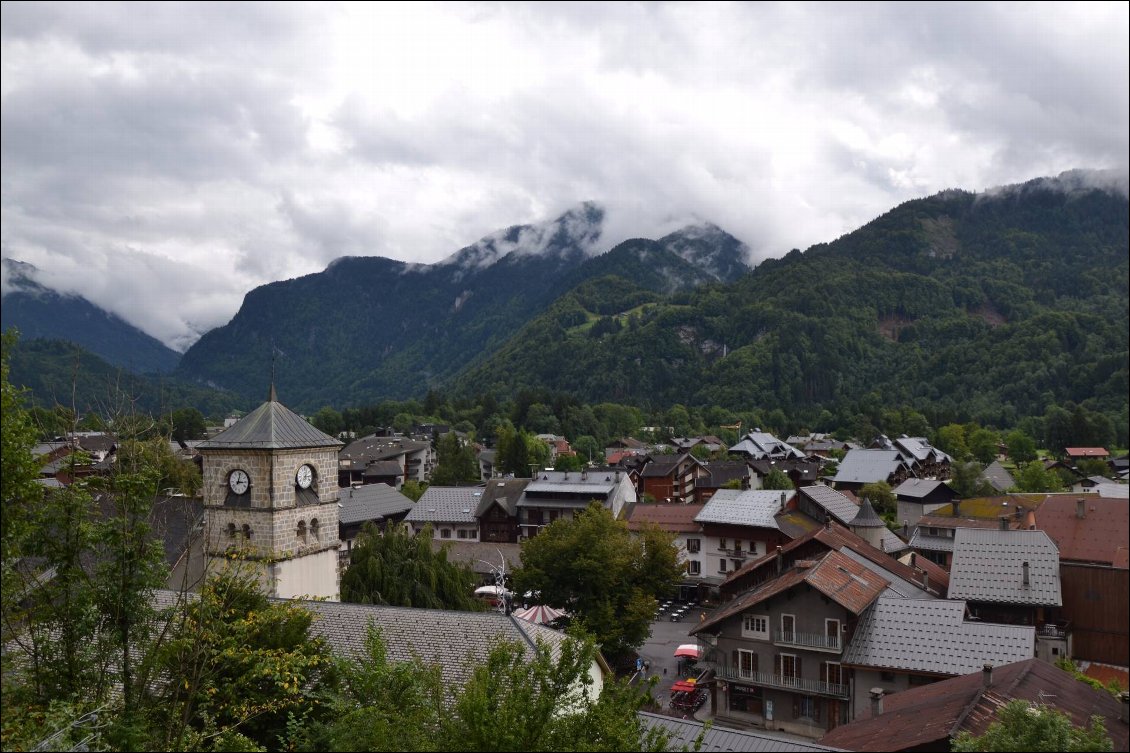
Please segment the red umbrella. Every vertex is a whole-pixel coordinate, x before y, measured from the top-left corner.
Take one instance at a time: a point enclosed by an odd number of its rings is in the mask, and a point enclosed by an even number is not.
[[[701,650],[697,644],[680,644],[673,655],[676,657],[681,657],[692,658],[696,660],[701,659]]]

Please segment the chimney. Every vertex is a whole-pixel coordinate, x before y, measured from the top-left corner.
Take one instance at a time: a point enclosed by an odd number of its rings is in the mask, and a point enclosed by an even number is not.
[[[929,592],[929,576],[927,571],[923,571],[922,576],[922,586],[924,591]]]
[[[782,491],[780,499],[780,508],[781,512],[784,512],[786,508],[787,492]]]
[[[999,522],[1000,530],[1007,531],[1009,527],[1009,516],[1000,516]]]
[[[909,563],[911,568],[914,569],[916,566],[916,552],[911,551],[910,556],[910,561]],[[904,522],[904,532],[908,523]]]
[[[874,687],[870,690],[871,708],[871,714],[873,718],[882,715],[883,711],[883,702],[884,690],[880,687]]]
[[[1022,562],[1023,578],[1022,585],[1026,588],[1030,587],[1030,567],[1028,561]]]
[[[1075,514],[1078,519],[1085,519],[1085,500],[1081,498],[1076,501],[1076,509]]]
[[[984,663],[982,671],[982,683],[984,688],[992,688],[992,672],[993,668],[990,663]]]
[[[954,517],[959,517],[960,511],[960,498],[954,498],[952,501],[952,512]]]
[[[776,549],[776,571],[778,575],[781,573],[783,564],[782,561],[782,546],[777,544]]]
[[[904,539],[909,540],[909,525],[908,521],[904,520],[902,528],[902,534]],[[912,567],[913,565],[913,552],[912,554]]]

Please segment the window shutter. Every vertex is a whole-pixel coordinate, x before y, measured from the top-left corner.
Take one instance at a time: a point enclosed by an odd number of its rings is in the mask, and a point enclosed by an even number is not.
[[[822,662],[820,666],[820,682],[828,682],[828,675],[827,671],[828,667],[826,662]]]
[[[799,697],[794,695],[793,698],[793,718],[796,719],[801,717],[800,701]]]
[[[759,668],[758,666],[759,654],[753,652],[752,657],[752,668],[753,672],[757,673]]]
[[[774,654],[774,674],[779,677],[782,673],[781,668],[781,654]]]
[[[737,672],[740,670],[740,662],[739,653],[737,649],[733,649],[731,653],[732,657],[732,666],[734,671]]]

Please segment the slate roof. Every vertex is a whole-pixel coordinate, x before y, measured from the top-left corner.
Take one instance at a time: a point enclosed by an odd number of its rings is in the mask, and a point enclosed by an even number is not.
[[[507,479],[492,479],[486,482],[483,488],[478,506],[474,512],[477,517],[481,517],[496,501],[508,515],[513,516],[517,514],[517,504],[524,490],[530,482],[530,479],[520,478],[511,478]]]
[[[904,435],[892,441],[895,448],[902,450],[904,457],[911,457],[920,462],[929,460],[938,461],[952,461],[952,457],[939,449],[934,447],[924,437],[909,437]]]
[[[674,503],[670,504],[648,504],[640,503],[635,505],[628,518],[628,529],[634,531],[640,531],[645,523],[651,523],[668,532],[677,533],[699,531],[701,527],[694,519],[703,509],[704,505]]]
[[[1130,726],[1119,719],[1121,703],[1108,693],[1088,686],[1053,665],[1033,658],[993,668],[991,686],[985,689],[980,671],[902,691],[884,697],[884,714],[871,718],[869,709],[862,709],[854,722],[837,727],[822,738],[821,743],[861,751],[895,751],[917,749],[943,749],[936,744],[965,731],[978,736],[983,734],[994,720],[997,709],[1014,699],[1048,704],[1069,715],[1075,725],[1085,726],[1095,713],[1103,718],[1115,750],[1130,750]]]
[[[481,487],[433,487],[428,488],[412,508],[404,520],[411,523],[430,523],[478,524],[475,514],[483,491]]]
[[[371,477],[386,476],[398,476],[404,474],[404,470],[398,461],[390,460],[382,460],[380,461],[373,461],[366,466],[363,475]]]
[[[465,564],[475,572],[484,575],[493,575],[495,569],[505,561],[506,571],[509,573],[521,566],[521,557],[520,544],[507,542],[490,542],[463,540],[441,540],[433,539],[431,543],[433,551],[447,550],[447,561]]]
[[[829,486],[823,485],[815,485],[799,488],[798,492],[828,512],[839,522],[845,525],[858,514],[860,507],[845,495]]]
[[[339,501],[342,506],[339,512],[339,522],[344,525],[354,524],[377,520],[407,512],[413,508],[414,504],[412,500],[385,483],[377,483],[340,490]]]
[[[949,572],[928,558],[918,556],[913,552],[900,557],[899,561],[918,571],[926,573],[929,577],[929,582],[932,588],[938,588],[941,595],[945,597],[949,586]]]
[[[695,748],[697,736],[703,733],[704,723],[693,718],[683,719],[647,712],[639,712],[638,716],[647,728],[661,728],[668,733],[672,748],[678,750],[697,750],[707,753],[730,751],[738,753],[787,753],[791,751],[802,753],[809,751],[836,751],[841,749],[827,747],[814,742],[802,742],[795,736],[788,737],[760,730],[737,730],[724,727],[714,723],[706,730],[701,742],[701,747]]]
[[[994,530],[959,528],[955,531],[949,598],[973,601],[1031,605],[1062,606],[1062,600],[1059,571],[1059,555],[1054,543],[1043,531]],[[1022,584],[1022,562],[1029,562],[1029,587]]]
[[[344,469],[364,468],[375,461],[383,461],[430,448],[429,442],[396,437],[380,437],[374,434],[352,441],[339,452],[340,467]]]
[[[935,491],[940,486],[945,486],[944,482],[936,480],[928,479],[909,478],[893,490],[896,497],[905,498],[909,500],[924,498]]]
[[[696,486],[707,488],[718,488],[732,480],[743,480],[749,478],[749,467],[745,461],[715,461],[702,464],[702,468],[708,472],[707,476],[694,479]]]
[[[1012,477],[999,461],[994,460],[982,472],[981,477],[989,482],[997,491],[1004,492],[1015,486],[1015,481]]]
[[[789,492],[758,490],[745,491],[723,489],[716,492],[694,519],[697,523],[709,523],[752,526],[779,530],[775,517],[782,507],[781,497]]]
[[[767,457],[804,457],[803,453],[766,432],[754,431],[748,433],[735,445],[729,448],[730,452],[744,453],[750,455],[754,459],[761,459]]]
[[[903,463],[898,451],[892,450],[861,450],[853,449],[848,452],[839,464],[833,481],[843,483],[870,483],[887,480]]]
[[[1125,500],[1130,498],[1130,486],[1119,483],[1110,482],[1099,484],[1092,489],[1092,492],[1104,497]]]
[[[1104,498],[1091,494],[1074,495],[1050,495],[1035,515],[1037,528],[1047,533],[1058,548],[1060,560],[1108,564],[1120,568],[1129,568],[1128,547],[1130,543],[1130,509],[1125,500]],[[1078,518],[1077,512],[1080,501],[1084,508],[1084,517]]]
[[[370,622],[380,629],[387,646],[389,658],[395,661],[405,661],[417,656],[427,662],[439,664],[445,682],[453,685],[465,683],[475,668],[483,664],[494,647],[505,641],[517,642],[530,651],[539,638],[555,649],[568,639],[563,633],[497,612],[465,612],[324,602],[303,602],[302,606],[318,615],[311,628],[312,634],[324,636],[338,654],[345,656],[363,656],[367,627]]]
[[[878,527],[885,527],[885,523],[874,510],[868,498],[864,498],[860,507],[855,517],[849,522],[849,526],[873,528]]]
[[[885,595],[877,600],[861,617],[843,658],[843,664],[883,669],[951,675],[959,675],[979,671],[986,662],[997,666],[1033,657],[1035,645],[1035,628],[1031,626],[1015,626],[965,620],[966,601],[909,599]]]
[[[953,552],[953,539],[947,536],[933,535],[928,534],[921,525],[916,528],[911,536],[909,543],[909,548],[930,551]]]
[[[269,400],[214,437],[199,443],[197,450],[220,449],[277,449],[331,447],[341,447],[343,443],[321,431],[277,401],[273,386]]]

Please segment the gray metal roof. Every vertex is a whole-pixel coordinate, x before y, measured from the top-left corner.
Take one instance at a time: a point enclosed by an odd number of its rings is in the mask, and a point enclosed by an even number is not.
[[[225,430],[214,437],[199,443],[196,449],[280,449],[326,447],[340,447],[344,443],[327,435],[272,398]],[[274,397],[273,386],[270,394]]]
[[[695,518],[695,522],[753,526],[780,530],[774,516],[782,510],[782,494],[791,496],[788,492],[760,490],[741,491],[723,489],[715,493]]]
[[[956,528],[955,533],[949,595],[953,598],[974,601],[1053,606],[1062,606],[1058,548],[1045,532],[1037,530],[1011,530]],[[1023,562],[1029,563],[1029,586],[1023,586]]]
[[[901,552],[909,548],[909,545],[905,542],[894,532],[889,529],[885,528],[880,535],[881,548],[884,552],[889,554],[897,552]]]
[[[997,666],[1032,658],[1035,646],[1035,627],[965,621],[966,601],[904,599],[885,594],[864,612],[843,658],[843,663],[877,668],[959,675],[979,671],[986,662]]]
[[[466,524],[477,524],[475,513],[484,490],[480,487],[429,487],[412,508],[405,520],[412,523],[436,522]]]
[[[923,498],[935,491],[940,486],[944,486],[944,482],[931,479],[927,479],[909,478],[893,490],[896,496],[912,499]]]
[[[985,479],[996,489],[1001,492],[1005,492],[1015,486],[1015,481],[999,461],[994,460],[982,472],[981,477]]]
[[[931,535],[925,532],[923,528],[919,526],[911,536],[909,543],[910,548],[932,551],[953,552],[953,539],[947,536]]]
[[[505,641],[516,642],[528,651],[540,639],[555,650],[568,638],[560,632],[495,612],[478,613],[325,602],[301,601],[301,606],[318,615],[310,629],[313,634],[325,637],[339,656],[358,657],[364,654],[368,623],[379,628],[387,647],[390,661],[407,661],[415,657],[440,666],[444,680],[450,684],[465,684],[476,667],[483,664],[494,647]]]
[[[859,506],[840,492],[826,485],[820,484],[816,485],[803,487],[799,490],[828,512],[842,524],[847,525],[859,512]]]
[[[749,454],[754,459],[759,459],[767,457],[792,457],[799,458],[804,457],[804,453],[766,432],[753,431],[748,433],[735,445],[729,448],[729,451]]]
[[[378,520],[409,511],[414,507],[413,501],[384,482],[341,490],[339,498],[342,507],[339,513],[339,522],[346,525]]]
[[[701,747],[695,748],[696,737],[703,732],[704,723],[695,719],[681,719],[643,711],[637,714],[647,728],[660,728],[667,732],[674,750],[698,750],[709,753],[713,752],[730,751],[741,753],[779,753],[815,751],[837,751],[842,749],[823,746],[813,742],[804,742],[795,736],[787,736],[759,730],[735,730],[713,723],[703,736]]]
[[[615,489],[618,483],[611,481],[604,481],[605,475],[601,475],[600,479],[583,482],[578,479],[567,482],[560,482],[535,480],[526,487],[525,492],[533,494],[541,493],[592,494],[596,496],[605,497]]]
[[[870,483],[880,481],[886,481],[890,475],[897,471],[902,462],[900,452],[893,450],[866,450],[850,449],[838,466],[833,482],[864,483]]]
[[[873,528],[876,527],[885,527],[885,523],[879,515],[874,510],[868,498],[864,497],[856,516],[849,522],[849,526]]]

